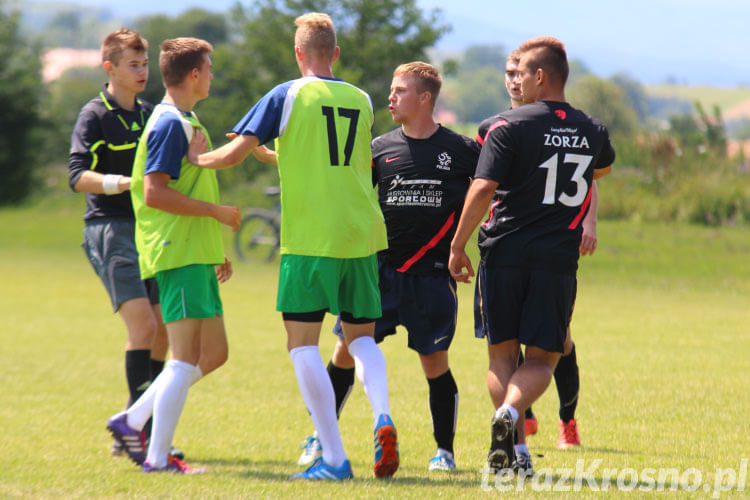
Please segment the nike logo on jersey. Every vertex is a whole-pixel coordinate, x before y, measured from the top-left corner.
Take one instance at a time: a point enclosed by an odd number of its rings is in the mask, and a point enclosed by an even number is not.
[[[443,340],[449,337],[450,336],[444,336],[434,340],[434,344],[437,344]]]
[[[385,160],[386,163],[389,163],[394,161],[400,159],[400,157],[392,157],[390,158],[386,157]]]

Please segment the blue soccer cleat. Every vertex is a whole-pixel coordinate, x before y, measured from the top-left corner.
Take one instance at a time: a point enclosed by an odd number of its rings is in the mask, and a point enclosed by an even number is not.
[[[290,479],[299,479],[323,481],[340,481],[353,478],[353,474],[349,460],[345,460],[339,468],[334,468],[323,461],[322,457],[318,457],[309,468],[302,472],[292,475]]]
[[[453,454],[445,450],[439,449],[436,454],[430,461],[429,464],[429,471],[456,471],[456,465],[454,459]]]

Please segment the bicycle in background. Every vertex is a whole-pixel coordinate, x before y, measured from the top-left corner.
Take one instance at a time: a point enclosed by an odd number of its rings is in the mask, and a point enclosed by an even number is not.
[[[272,262],[279,252],[280,244],[281,204],[278,199],[273,209],[250,208],[246,212],[242,220],[240,228],[235,235],[234,244],[238,258],[242,261],[259,261]],[[265,195],[279,197],[280,193],[280,186],[266,187],[263,191]]]

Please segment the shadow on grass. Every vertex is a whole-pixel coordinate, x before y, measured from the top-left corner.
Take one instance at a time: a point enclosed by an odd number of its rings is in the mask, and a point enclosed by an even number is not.
[[[208,467],[211,471],[239,478],[252,479],[263,481],[287,481],[293,473],[301,472],[304,468],[296,466],[293,462],[282,460],[254,460],[247,458],[234,458],[201,460],[197,457],[194,463]],[[441,487],[448,486],[463,488],[479,488],[481,480],[481,471],[462,470],[460,469],[453,473],[435,474],[428,477],[416,475],[410,475],[408,470],[401,468],[394,477],[386,479],[378,479],[370,475],[358,475],[356,470],[352,482],[399,486]],[[370,469],[369,474],[373,474]]]
[[[580,448],[580,451],[584,451],[588,453],[598,453],[614,455],[629,455],[638,456],[640,452],[632,450],[616,449],[603,447],[597,448],[590,448]],[[674,453],[670,451],[662,452],[649,451],[649,456],[674,458]],[[699,454],[681,453],[682,457],[703,458],[706,456]]]

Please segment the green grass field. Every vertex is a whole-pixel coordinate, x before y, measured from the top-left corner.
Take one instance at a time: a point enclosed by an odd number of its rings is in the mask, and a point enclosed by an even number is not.
[[[416,355],[407,349],[403,333],[385,342],[392,412],[399,432],[402,467],[391,481],[375,481],[372,472],[372,413],[358,382],[341,419],[342,434],[356,478],[344,484],[314,484],[287,481],[297,469],[298,443],[313,430],[296,385],[279,313],[275,312],[276,266],[236,263],[235,275],[222,289],[230,347],[228,364],[192,388],[175,439],[192,464],[210,468],[204,476],[144,475],[126,459],[110,457],[106,418],[122,408],[126,398],[123,363],[124,329],[80,249],[82,199],[72,201],[39,203],[32,207],[0,210],[0,316],[6,321],[2,332],[0,420],[4,434],[0,443],[0,498],[497,498],[494,481],[479,474],[486,456],[492,410],[485,386],[487,359],[485,343],[473,338],[471,305],[474,286],[460,285],[459,327],[450,355],[461,396],[455,450],[459,470],[454,474],[428,473],[427,462],[434,450],[425,383]],[[654,482],[663,470],[671,469],[680,484],[670,497],[709,498],[720,485],[722,498],[746,495],[747,478],[750,353],[750,238],[745,230],[601,221],[599,230],[600,248],[594,257],[581,260],[578,299],[572,327],[578,350],[582,387],[577,415],[582,441],[581,449],[557,451],[557,396],[553,386],[534,407],[541,424],[537,435],[528,438],[538,477],[521,485],[500,483],[513,496],[554,498],[564,496],[631,498],[662,496]],[[328,317],[320,351],[327,362],[334,342]]]

